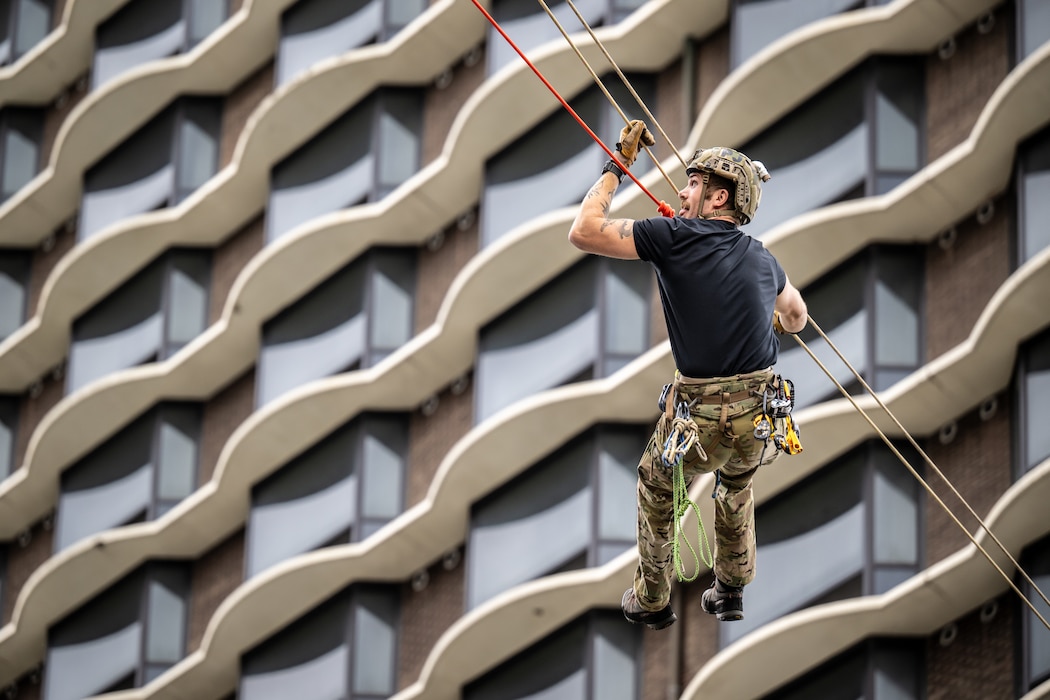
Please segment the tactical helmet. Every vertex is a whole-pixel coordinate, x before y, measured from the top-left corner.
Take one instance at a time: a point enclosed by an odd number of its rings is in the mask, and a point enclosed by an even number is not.
[[[732,180],[736,184],[734,197],[735,209],[718,210],[707,217],[723,215],[730,213],[739,215],[742,224],[747,224],[752,220],[758,208],[761,196],[760,182],[768,181],[771,176],[761,162],[752,160],[736,150],[725,147],[716,147],[705,149],[699,149],[693,155],[687,167],[686,173],[713,174]],[[706,192],[701,193],[701,200],[706,196]],[[704,177],[705,191],[708,179]]]

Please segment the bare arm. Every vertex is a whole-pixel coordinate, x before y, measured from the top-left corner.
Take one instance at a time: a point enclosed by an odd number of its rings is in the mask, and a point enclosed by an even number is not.
[[[617,176],[607,172],[602,174],[598,180],[585,197],[570,230],[568,238],[572,245],[586,252],[621,259],[639,259],[633,237],[634,220],[628,219],[607,219],[612,197],[619,183]]]
[[[784,289],[776,298],[775,309],[780,314],[780,323],[786,332],[795,334],[803,330],[806,325],[808,318],[807,306],[799,291],[787,279]]]

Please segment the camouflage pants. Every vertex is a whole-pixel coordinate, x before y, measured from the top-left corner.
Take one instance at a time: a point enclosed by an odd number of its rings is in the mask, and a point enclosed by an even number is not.
[[[773,377],[771,368],[742,375],[697,380],[676,374],[674,401],[689,401],[691,416],[698,429],[698,443],[707,453],[708,461],[702,461],[695,446],[684,457],[684,474],[687,485],[699,474],[718,471],[720,479],[716,494],[714,564],[715,574],[725,583],[742,587],[754,579],[756,547],[752,479],[758,467],[774,462],[779,453],[772,441],[757,440],[754,436],[753,418],[762,410],[762,392]],[[673,469],[664,465],[660,456],[671,427],[671,417],[665,413],[659,420],[639,463],[637,491],[638,519],[637,534],[639,561],[634,580],[634,589],[641,606],[655,611],[669,604],[672,568],[670,543],[673,503]]]

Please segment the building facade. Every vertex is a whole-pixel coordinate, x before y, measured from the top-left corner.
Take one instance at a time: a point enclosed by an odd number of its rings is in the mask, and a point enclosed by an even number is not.
[[[757,218],[745,229],[777,255],[847,367],[811,326],[799,336],[828,372],[786,336],[777,369],[796,383],[804,453],[782,458],[757,476],[758,578],[747,590],[744,622],[718,623],[698,606],[711,570],[673,588],[679,623],[659,633],[625,623],[617,605],[634,572],[635,466],[658,412],[657,394],[674,372],[653,274],[648,265],[583,255],[565,241],[576,208],[607,158],[470,2],[457,0],[1,0],[0,24],[0,688],[11,700],[282,699],[412,700],[793,698],[1050,698],[1050,632],[1017,593],[1049,618],[1050,495],[1050,185],[1050,3],[1045,0],[589,0],[549,5],[628,117],[646,118],[634,90],[669,136],[653,150],[673,181],[685,178],[680,159],[702,144],[738,147],[771,170]],[[624,122],[541,5],[527,0],[482,2],[603,142],[613,144]],[[627,182],[613,199],[614,216],[657,216],[652,200]],[[676,203],[676,192],[643,155],[633,170],[660,200]],[[582,30],[573,9],[587,20],[627,78],[628,89]],[[710,530],[712,480],[699,478],[693,492]],[[826,375],[832,375],[890,439],[886,444]],[[887,418],[853,373],[855,369],[904,427]]]

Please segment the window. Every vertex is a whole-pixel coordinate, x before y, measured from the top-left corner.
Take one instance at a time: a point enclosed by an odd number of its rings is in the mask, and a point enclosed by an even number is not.
[[[1017,47],[1019,60],[1023,60],[1037,50],[1050,39],[1050,6],[1043,0],[1017,0]]]
[[[130,574],[49,629],[43,700],[77,700],[103,693],[144,686],[182,659],[185,654],[190,578],[189,567],[179,562],[151,562]]]
[[[238,700],[282,700],[303,696],[303,689],[309,689],[308,698],[345,698],[349,700],[381,700],[392,696],[396,689],[397,654],[400,600],[397,589],[389,586],[353,585],[242,656]]]
[[[309,142],[274,167],[271,174],[271,190],[267,223],[267,241],[272,242],[308,220],[349,207],[380,200],[413,175],[420,168],[422,132],[423,94],[416,88],[385,88],[379,90],[337,119]]]
[[[54,0],[0,0],[0,66],[13,64],[40,42],[51,32]]]
[[[344,372],[373,366],[409,340],[413,333],[416,253],[414,249],[376,248],[360,257],[264,324],[257,376],[257,406],[263,405],[284,393],[311,381]]]
[[[646,426],[604,425],[588,431],[473,506],[467,546],[468,558],[467,585],[468,607],[472,609],[503,592],[528,581],[559,572],[604,565],[636,544],[636,471],[639,457],[651,431]]]
[[[224,22],[228,15],[228,0],[132,0],[97,27],[92,81],[94,89],[122,74],[150,61],[161,59],[190,51]]]
[[[301,0],[282,14],[281,36],[276,65],[276,83],[283,85],[320,62],[373,42],[388,40],[427,9],[427,0],[353,0],[337,3],[326,0]]]
[[[919,572],[921,560],[922,520],[921,484],[882,442],[872,441],[855,449],[756,510],[756,521],[762,533],[758,557],[759,574],[747,588],[748,614],[742,622],[722,626],[720,633],[723,647],[767,623],[802,608],[852,597],[884,593]],[[897,446],[912,466],[922,474],[922,463],[913,449]]]
[[[31,265],[31,253],[23,250],[9,250],[0,250],[0,341],[8,337],[24,324],[27,311],[28,289]]]
[[[734,68],[786,35],[799,28],[833,15],[860,8],[865,6],[888,4],[889,0],[785,0],[734,0],[731,21],[731,63]]]
[[[550,700],[635,700],[641,697],[641,634],[638,627],[626,624],[618,611],[593,611],[570,623],[528,649],[464,687],[462,697],[466,700],[504,700],[508,698],[526,698]]]
[[[0,203],[7,200],[27,184],[39,173],[41,165],[40,160],[42,129],[44,118],[42,109],[6,107],[0,110]]]
[[[523,52],[527,54],[533,49],[552,40],[561,39],[560,31],[538,4],[529,0],[493,0],[491,14]],[[581,15],[591,27],[617,23],[644,4],[645,0],[581,0],[575,3]],[[492,27],[487,32],[488,75],[492,75],[509,63],[520,60],[516,52]],[[553,13],[570,34],[582,30],[582,26],[568,4],[561,0],[556,0],[548,3]]]
[[[900,57],[871,59],[841,78],[741,148],[749,157],[762,161],[775,178],[776,186],[764,189],[760,208],[754,221],[748,225],[748,233],[757,237],[779,224],[810,210],[840,201],[882,194],[891,190],[921,168],[924,156],[924,65],[921,58]]]
[[[77,239],[82,240],[123,219],[158,209],[177,205],[192,194],[217,172],[221,119],[221,100],[214,98],[180,98],[130,137],[86,172]]]
[[[364,540],[402,512],[403,507],[408,438],[408,417],[400,415],[367,414],[352,421],[253,487],[251,512],[248,519],[247,572],[249,577],[281,561],[321,547]]]
[[[181,249],[167,252],[74,321],[67,375],[67,392],[71,393],[93,381],[109,374],[135,366],[167,359],[200,334],[207,326],[212,251]]]
[[[918,369],[922,363],[924,343],[923,328],[924,253],[922,249],[903,246],[875,246],[864,251],[807,287],[803,292],[811,315],[869,385],[878,392],[886,389]],[[782,341],[777,371],[794,381],[797,391],[797,408],[840,397],[840,393],[821,368],[799,346]],[[865,393],[850,371],[810,325],[799,335],[839,382],[853,394]]]
[[[1020,407],[1018,424],[1020,433],[1018,478],[1037,466],[1050,457],[1050,432],[1044,428],[1045,418],[1050,410],[1050,330],[1046,330],[1021,347],[1018,385],[1019,389]]]
[[[54,541],[55,551],[61,551],[85,537],[113,528],[136,522],[157,520],[195,490],[197,478],[202,410],[198,404],[165,403],[149,411],[62,473]]]
[[[15,465],[15,447],[17,431],[19,407],[18,397],[0,395],[0,480],[4,479],[13,472]]]
[[[866,641],[832,659],[788,686],[765,696],[764,700],[808,700],[813,697],[828,700],[922,700],[925,696],[925,661],[924,650],[920,641],[905,639],[876,639]]]
[[[566,111],[559,110],[487,161],[484,188],[480,209],[481,216],[480,229],[482,246],[487,246],[529,220],[563,206],[576,205],[594,184],[608,156]],[[607,144],[615,144],[624,122],[597,87],[591,87],[571,101],[571,106]],[[654,77],[650,75],[629,75],[628,79],[641,98],[649,105],[655,105],[656,94]],[[626,106],[637,103],[615,75],[608,83],[608,89],[619,104]],[[637,177],[652,167],[651,158],[642,153],[631,170]]]
[[[1050,679],[1050,632],[1039,619],[1026,605],[1022,609],[1022,687],[1019,696],[1031,690]],[[1050,590],[1050,538],[1045,538],[1025,549],[1020,563],[1037,587],[1044,592]],[[1044,619],[1050,619],[1050,609],[1027,581],[1021,584],[1025,596],[1036,608]]]
[[[506,407],[532,394],[562,385],[611,375],[649,348],[649,316],[652,273],[648,265],[593,256],[585,259],[481,330],[476,371],[475,421],[479,423]]]
[[[1019,159],[1018,192],[1019,262],[1023,264],[1050,246],[1050,228],[1046,223],[1050,218],[1050,200],[1045,194],[1050,191],[1050,127],[1020,146],[1018,150]]]

